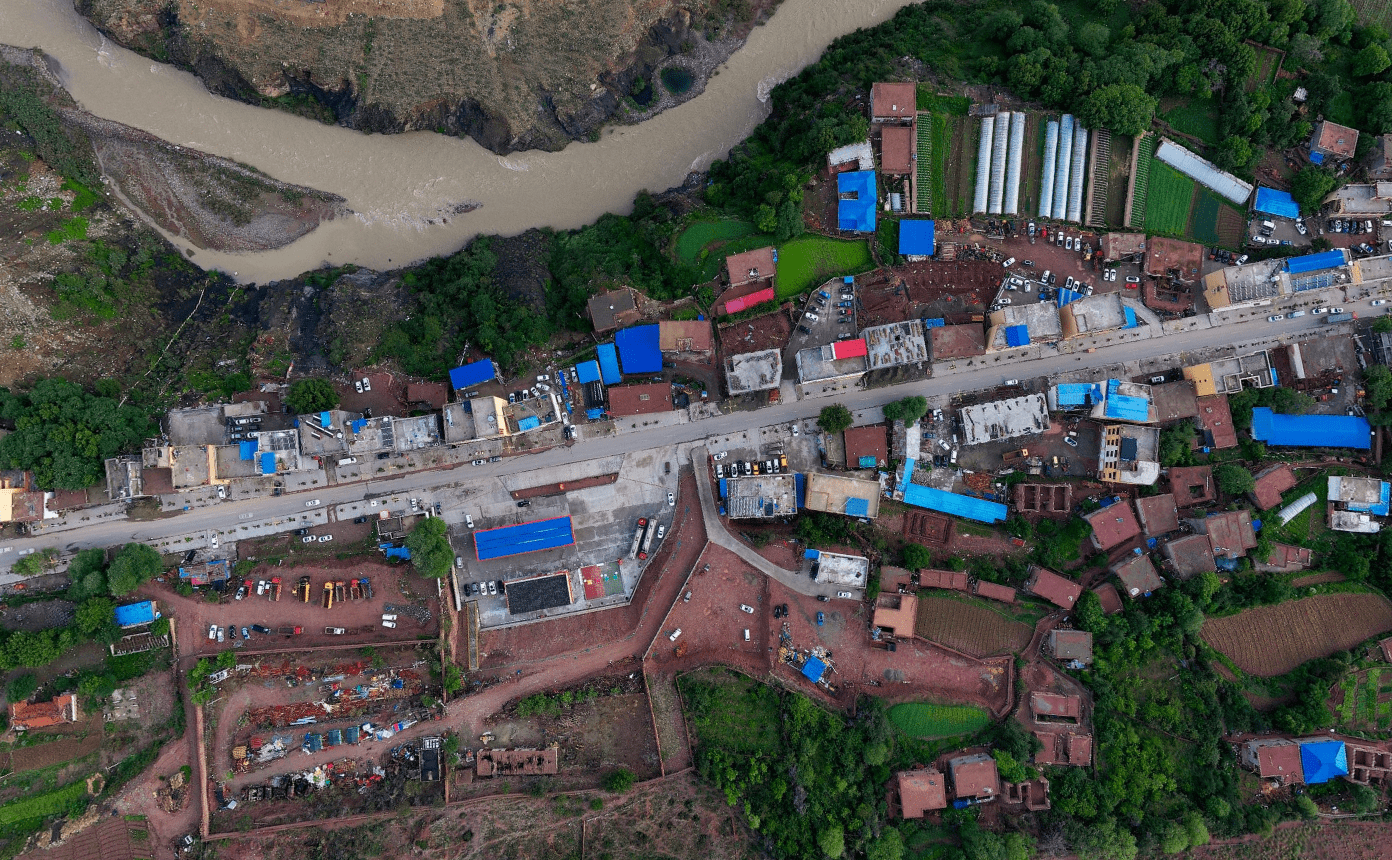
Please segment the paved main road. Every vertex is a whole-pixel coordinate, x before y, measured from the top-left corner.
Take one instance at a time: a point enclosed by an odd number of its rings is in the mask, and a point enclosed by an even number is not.
[[[271,519],[306,512],[306,500],[320,498],[324,507],[377,497],[629,453],[649,447],[678,445],[749,428],[813,417],[829,402],[840,402],[854,411],[913,394],[936,396],[996,387],[1009,378],[1030,378],[1093,369],[1219,346],[1246,349],[1299,339],[1324,326],[1321,315],[1269,323],[1263,309],[1256,309],[1247,319],[1214,327],[1096,347],[1096,352],[1072,354],[1053,353],[1031,361],[1002,361],[997,366],[990,357],[976,359],[977,367],[959,361],[955,369],[941,369],[933,378],[889,387],[849,392],[838,398],[785,402],[753,412],[738,412],[704,420],[607,437],[476,467],[467,465],[448,470],[429,470],[284,496],[225,502],[149,522],[112,518],[75,529],[6,542],[12,549],[0,556],[0,584],[15,579],[7,570],[23,549],[53,547],[67,551],[172,537],[251,520]]]

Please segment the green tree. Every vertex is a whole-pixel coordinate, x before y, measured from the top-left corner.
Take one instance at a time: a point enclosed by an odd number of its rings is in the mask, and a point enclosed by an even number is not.
[[[1095,22],[1090,22],[1077,29],[1074,40],[1078,48],[1095,57],[1100,57],[1106,53],[1111,36],[1109,29],[1103,24]]]
[[[1308,821],[1312,821],[1318,818],[1319,812],[1319,808],[1315,801],[1305,794],[1300,794],[1295,799],[1296,808],[1301,817]]]
[[[1192,811],[1185,817],[1184,825],[1187,836],[1189,847],[1198,847],[1209,844],[1210,835],[1203,817],[1198,811]]]
[[[22,557],[12,565],[11,572],[19,576],[35,576],[47,572],[50,563],[56,555],[56,550],[47,548]]]
[[[115,632],[114,614],[115,604],[112,600],[102,597],[92,597],[78,606],[74,616],[74,626],[85,637],[94,639],[102,638],[101,634]]]
[[[145,544],[128,543],[117,553],[108,570],[107,578],[110,594],[118,598],[135,591],[142,584],[162,572],[162,563],[159,553]]]
[[[1161,836],[1160,843],[1162,852],[1166,854],[1177,854],[1187,850],[1189,846],[1187,834],[1182,826],[1176,822],[1167,822]]]
[[[919,544],[909,543],[904,545],[901,551],[903,567],[911,571],[924,569],[932,567],[932,553],[926,548]]]
[[[1354,76],[1361,77],[1368,77],[1380,73],[1392,65],[1392,59],[1381,45],[1371,44],[1357,53],[1353,58],[1351,64],[1351,71]]]
[[[6,688],[6,700],[11,704],[25,701],[36,692],[38,685],[37,677],[32,672],[26,672],[12,678]]]
[[[926,399],[921,396],[910,396],[886,405],[882,410],[887,421],[897,421],[902,420],[906,426],[911,426],[917,423],[928,411]]]
[[[75,603],[80,603],[91,597],[107,594],[107,587],[105,573],[105,551],[100,549],[86,549],[78,552],[69,563],[68,572],[70,583],[67,593],[67,598]]]
[[[424,576],[439,579],[446,577],[451,571],[454,559],[454,553],[446,535],[447,528],[443,520],[437,517],[432,517],[419,522],[406,538],[405,545],[411,555],[411,561],[417,572]]]
[[[1384,314],[1375,321],[1372,328],[1375,333],[1387,333],[1392,332],[1392,315]]]
[[[37,667],[44,666],[56,659],[61,654],[51,630],[37,633],[26,631],[16,631],[6,640],[4,649],[6,660],[11,667]]]
[[[1224,463],[1214,469],[1214,478],[1220,490],[1227,494],[1235,496],[1251,492],[1255,489],[1255,479],[1251,472],[1242,466],[1231,463]]]
[[[841,404],[837,403],[822,408],[819,414],[817,424],[820,429],[829,434],[841,433],[852,425],[853,417],[848,408]]]
[[[1138,850],[1133,834],[1111,817],[1106,817],[1092,823],[1078,821],[1070,822],[1066,829],[1068,840],[1080,860],[1135,860]]]
[[[1027,781],[1030,777],[1028,770],[1011,754],[1002,750],[993,750],[992,754],[996,761],[999,775],[1004,781],[1012,783],[1019,783]]]
[[[339,404],[339,394],[327,380],[314,378],[296,381],[291,387],[286,397],[286,402],[295,414],[304,414],[319,412],[333,409]]]
[[[61,379],[43,379],[25,394],[14,394],[0,388],[0,419],[13,422],[14,431],[0,439],[0,467],[34,471],[37,486],[47,489],[83,489],[104,479],[104,461],[126,451],[135,449],[157,430],[145,411],[131,406],[122,406],[114,399],[87,393],[80,386]]]
[[[817,836],[818,845],[825,856],[829,858],[841,858],[845,853],[845,838],[843,826],[837,822],[826,826],[819,830]]]
[[[904,853],[904,846],[902,837],[897,829],[886,828],[880,837],[870,842],[866,847],[866,860],[902,860]]]
[[[1133,136],[1138,135],[1149,127],[1157,105],[1157,100],[1135,84],[1110,84],[1095,90],[1084,98],[1077,112],[1084,126],[1091,128],[1106,128],[1118,134]]]
[[[1292,179],[1292,195],[1304,212],[1313,212],[1319,209],[1325,196],[1338,186],[1338,179],[1329,171],[1312,166],[1308,166],[1299,171]]]
[[[625,793],[632,789],[636,782],[636,777],[633,772],[626,768],[619,768],[606,775],[603,780],[603,788],[612,793]]]

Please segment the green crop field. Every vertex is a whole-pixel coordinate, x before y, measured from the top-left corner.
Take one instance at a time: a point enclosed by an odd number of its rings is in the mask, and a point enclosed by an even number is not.
[[[1163,113],[1162,118],[1177,131],[1194,136],[1209,144],[1218,144],[1217,105],[1210,99],[1195,99]]]
[[[983,709],[965,705],[947,705],[919,702],[894,705],[889,712],[889,718],[894,725],[909,735],[921,738],[947,737],[974,733],[990,723],[989,715]]]
[[[830,278],[863,273],[872,269],[873,264],[868,243],[864,240],[842,240],[810,235],[806,235],[792,240],[778,248],[777,278],[779,299],[805,292]]]
[[[0,826],[7,826],[19,822],[43,818],[67,811],[72,803],[86,793],[86,781],[80,781],[57,789],[0,806]]]
[[[1145,229],[1149,232],[1173,235],[1184,235],[1187,230],[1192,199],[1196,183],[1156,159],[1152,158],[1145,214]]]
[[[1392,0],[1352,0],[1351,4],[1356,12],[1359,21],[1364,24],[1374,24],[1381,25],[1384,29],[1392,28]]]
[[[770,236],[758,233],[753,223],[734,219],[694,221],[678,237],[675,244],[676,257],[680,262],[697,267],[702,281],[708,281],[717,276],[726,256],[770,244],[772,240]]]
[[[1197,201],[1193,207],[1192,222],[1192,234],[1196,241],[1209,245],[1221,244],[1218,228],[1218,221],[1222,206],[1221,198],[1209,189],[1199,187]]]

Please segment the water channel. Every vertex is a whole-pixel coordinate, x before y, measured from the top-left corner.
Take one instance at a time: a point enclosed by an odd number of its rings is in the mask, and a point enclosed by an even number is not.
[[[558,153],[531,151],[500,157],[472,142],[426,132],[372,136],[213,96],[192,75],[138,56],[108,41],[73,10],[72,0],[11,0],[0,17],[0,43],[41,48],[60,62],[63,83],[82,107],[99,116],[136,127],[175,143],[244,162],[278,179],[340,194],[355,214],[326,223],[299,241],[274,251],[235,255],[194,249],[191,260],[205,269],[220,269],[247,283],[288,278],[327,263],[386,269],[457,250],[478,233],[516,234],[532,227],[574,228],[610,211],[625,213],[638,189],[663,190],[722,156],[766,116],[770,88],[815,60],[834,37],[884,21],[913,0],[787,0],[709,82],[700,96],[639,125],[606,127],[597,143],[573,143]],[[463,215],[449,214],[468,202],[480,207]],[[189,244],[171,235],[170,240],[187,249]]]

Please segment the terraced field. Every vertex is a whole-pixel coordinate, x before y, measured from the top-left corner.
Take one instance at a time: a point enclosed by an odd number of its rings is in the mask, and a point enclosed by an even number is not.
[[[995,611],[980,601],[933,596],[920,597],[915,631],[921,637],[975,657],[995,656],[1020,651],[1028,644],[1032,634],[1032,628]]]
[[[1350,648],[1373,636],[1392,629],[1392,603],[1381,595],[1369,593],[1343,593],[1321,595],[1275,605],[1253,608],[1229,617],[1209,619],[1202,628],[1202,638],[1246,672],[1263,677],[1282,675],[1310,660]]]
[[[990,722],[989,714],[983,709],[966,705],[948,705],[925,702],[913,702],[894,705],[889,712],[890,721],[907,734],[920,738],[950,737],[976,732]]]

